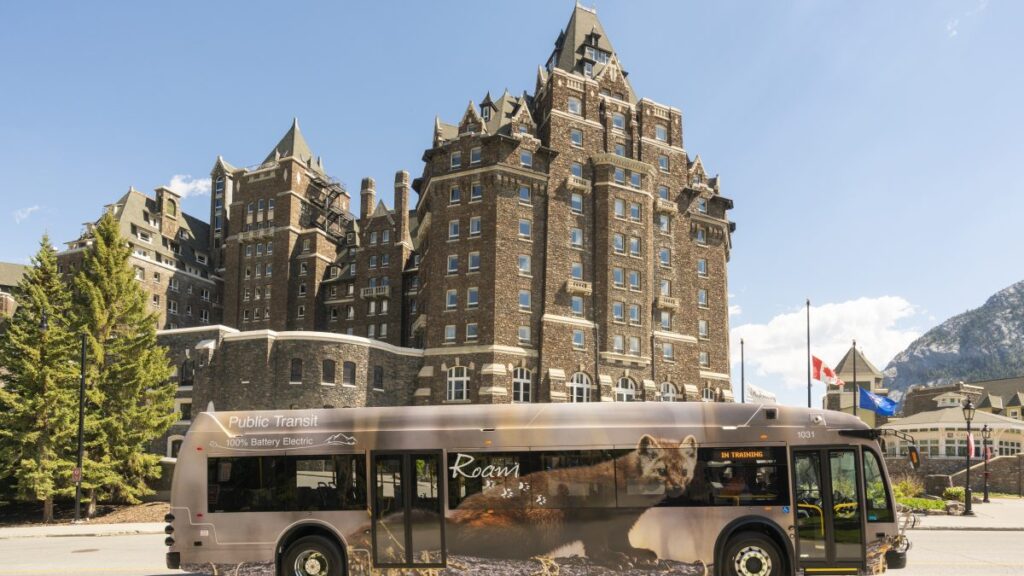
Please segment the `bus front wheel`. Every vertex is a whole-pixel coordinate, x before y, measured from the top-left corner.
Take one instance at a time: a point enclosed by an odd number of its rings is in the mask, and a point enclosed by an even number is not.
[[[742,532],[731,538],[725,551],[724,560],[724,574],[728,576],[779,576],[783,574],[784,567],[781,553],[775,543],[764,535],[754,532]]]
[[[340,552],[335,544],[322,536],[311,535],[300,538],[287,547],[282,564],[281,576],[343,576],[343,563]]]

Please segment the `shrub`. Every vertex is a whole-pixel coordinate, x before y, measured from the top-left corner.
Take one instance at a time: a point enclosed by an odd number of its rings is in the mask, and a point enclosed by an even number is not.
[[[964,498],[965,490],[963,487],[950,487],[945,489],[942,496],[944,500],[953,500],[959,502],[964,502]]]
[[[919,476],[909,473],[895,475],[892,479],[892,483],[894,495],[897,499],[902,498],[917,498],[924,494],[925,490],[923,481]]]

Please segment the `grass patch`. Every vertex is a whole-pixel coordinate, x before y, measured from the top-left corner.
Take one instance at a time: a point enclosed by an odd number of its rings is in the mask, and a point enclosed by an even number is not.
[[[898,503],[909,507],[916,512],[921,512],[927,510],[945,510],[946,506],[944,502],[940,500],[935,500],[923,498],[909,497],[904,497],[896,499]]]

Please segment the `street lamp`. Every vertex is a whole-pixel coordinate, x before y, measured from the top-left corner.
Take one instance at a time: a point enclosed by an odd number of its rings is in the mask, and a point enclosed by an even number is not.
[[[983,451],[982,455],[984,459],[984,492],[983,503],[989,503],[989,477],[990,473],[988,469],[989,454],[988,449],[989,441],[992,436],[992,429],[986,424],[982,427],[983,447]]]
[[[968,444],[966,452],[966,461],[965,500],[964,516],[973,516],[972,503],[972,494],[970,482],[971,452],[971,423],[975,415],[975,407],[970,399],[971,398],[967,398],[964,403],[962,409],[966,424]]]

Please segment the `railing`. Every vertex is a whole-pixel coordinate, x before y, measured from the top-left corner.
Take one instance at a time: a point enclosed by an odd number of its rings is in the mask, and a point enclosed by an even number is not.
[[[390,297],[390,286],[376,286],[374,287],[361,288],[360,294],[362,298]]]
[[[655,209],[657,212],[668,213],[678,213],[678,207],[676,203],[659,197],[655,201]]]
[[[671,297],[667,296],[658,296],[655,300],[655,307],[659,309],[678,309],[679,305],[679,301],[678,298]]]
[[[570,189],[577,189],[586,192],[591,190],[591,182],[587,179],[573,175],[570,175],[567,179],[567,187]]]
[[[573,279],[568,279],[566,283],[566,291],[571,294],[590,295],[592,292],[592,284],[588,281]]]

